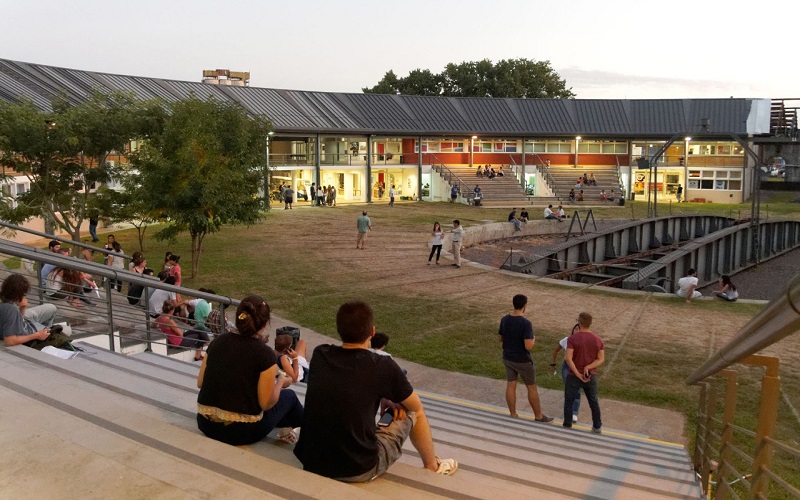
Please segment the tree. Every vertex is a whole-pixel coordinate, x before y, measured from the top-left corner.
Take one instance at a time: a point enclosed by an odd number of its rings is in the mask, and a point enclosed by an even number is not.
[[[30,190],[15,197],[15,204],[6,203],[0,209],[0,217],[16,224],[34,217],[43,217],[49,227],[62,229],[76,241],[80,240],[81,226],[86,216],[94,188],[110,180],[120,166],[106,162],[109,152],[123,150],[126,143],[139,135],[137,115],[140,105],[127,95],[119,93],[108,95],[94,91],[84,103],[72,105],[63,99],[53,100],[52,111],[41,111],[30,102],[0,103],[0,161],[4,167],[26,177],[30,183]]]
[[[502,60],[494,64],[489,60],[454,63],[449,63],[440,74],[434,74],[427,70],[415,69],[406,78],[398,78],[391,69],[378,84],[371,88],[364,88],[363,92],[411,95],[474,97],[547,98],[575,98],[571,88],[566,88],[566,83],[551,66],[549,61],[536,61],[523,58]]]
[[[182,232],[188,231],[191,237],[191,278],[197,277],[204,237],[220,230],[224,224],[253,224],[259,220],[263,201],[257,194],[263,169],[265,143],[270,127],[266,121],[258,117],[250,117],[242,107],[235,103],[191,98],[168,104],[168,114],[161,130],[150,137],[132,160],[132,164],[138,171],[139,192],[149,213],[163,214],[168,224],[154,236],[158,239],[173,239]]]

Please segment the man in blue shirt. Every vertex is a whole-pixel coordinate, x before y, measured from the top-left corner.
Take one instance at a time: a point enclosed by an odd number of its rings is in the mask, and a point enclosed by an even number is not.
[[[503,347],[503,361],[506,371],[507,386],[506,391],[506,399],[511,417],[518,417],[516,409],[516,393],[517,379],[521,377],[527,388],[528,398],[537,422],[551,422],[554,418],[542,414],[535,378],[535,369],[530,352],[534,348],[535,339],[531,322],[523,316],[527,302],[527,296],[518,293],[512,299],[514,311],[501,319],[499,330],[499,339]]]

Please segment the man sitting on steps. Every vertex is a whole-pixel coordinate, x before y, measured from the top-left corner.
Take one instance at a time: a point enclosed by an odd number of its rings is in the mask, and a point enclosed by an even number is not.
[[[299,440],[293,451],[307,471],[346,482],[368,482],[384,473],[401,456],[403,444],[408,437],[422,459],[423,467],[438,474],[451,475],[458,469],[458,463],[452,459],[440,459],[436,456],[430,427],[421,402],[400,368],[391,357],[378,355],[370,351],[370,340],[375,334],[372,308],[364,302],[357,301],[344,304],[339,308],[336,318],[337,330],[342,340],[342,346],[324,344],[316,348],[311,359],[303,420]],[[394,419],[388,425],[376,428],[375,416],[380,406],[393,413]]]

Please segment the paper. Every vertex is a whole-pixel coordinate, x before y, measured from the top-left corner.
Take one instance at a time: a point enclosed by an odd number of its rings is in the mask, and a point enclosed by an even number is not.
[[[74,351],[69,351],[61,349],[56,348],[52,346],[46,346],[40,350],[41,352],[49,354],[57,357],[63,359],[71,359],[77,356],[78,352]]]

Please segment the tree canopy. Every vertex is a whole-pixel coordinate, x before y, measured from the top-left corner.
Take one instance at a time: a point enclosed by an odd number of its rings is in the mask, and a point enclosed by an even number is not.
[[[17,195],[13,203],[7,199],[0,207],[0,216],[5,220],[18,224],[34,217],[43,217],[50,228],[59,228],[69,234],[73,240],[80,240],[81,223],[86,217],[92,201],[94,189],[114,176],[120,166],[107,163],[107,156],[113,151],[122,151],[128,141],[143,135],[142,122],[148,104],[135,102],[132,97],[121,93],[107,95],[94,91],[84,103],[74,105],[63,99],[54,100],[51,111],[41,111],[30,102],[0,103],[0,162],[2,166],[26,177],[30,184],[30,190]]]
[[[189,231],[192,241],[192,278],[198,274],[203,239],[209,234],[219,231],[224,224],[252,224],[259,220],[263,201],[257,194],[263,174],[264,151],[269,124],[261,118],[249,116],[243,108],[235,103],[191,98],[168,104],[164,120],[132,159],[132,165],[138,173],[137,183],[126,186],[136,191],[145,204],[139,210],[153,218],[162,217],[167,221],[166,226],[154,235],[160,239],[171,239],[181,232]]]
[[[468,97],[549,98],[574,98],[575,94],[566,86],[566,82],[551,66],[549,61],[536,61],[522,58],[501,60],[494,64],[488,59],[476,61],[447,64],[442,73],[434,74],[429,70],[415,69],[405,77],[399,77],[390,69],[375,86],[361,89],[366,93],[414,95]]]

